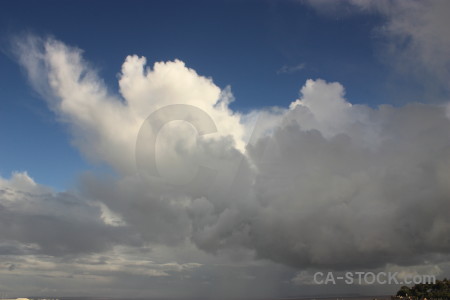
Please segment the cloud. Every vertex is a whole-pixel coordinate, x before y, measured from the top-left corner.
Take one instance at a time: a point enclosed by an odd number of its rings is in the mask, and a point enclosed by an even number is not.
[[[94,203],[101,203],[108,209],[87,209],[87,204],[76,205],[86,219],[75,227],[55,217],[51,218],[58,226],[32,214],[25,219],[7,217],[9,223],[17,222],[28,229],[8,238],[45,247],[30,234],[32,223],[43,227],[50,244],[52,239],[73,251],[105,251],[105,244],[132,243],[121,237],[114,239],[122,229],[145,243],[170,247],[192,243],[206,252],[220,255],[226,252],[240,253],[298,268],[376,268],[387,264],[418,265],[426,260],[439,262],[440,257],[450,252],[448,212],[450,208],[448,182],[450,166],[450,140],[447,133],[450,125],[445,106],[413,103],[400,107],[385,105],[374,108],[363,105],[352,105],[345,97],[344,87],[340,83],[309,79],[300,90],[299,98],[287,108],[263,111],[257,121],[258,110],[247,115],[233,112],[228,106],[232,98],[230,90],[222,91],[208,78],[199,75],[179,60],[155,63],[152,68],[145,68],[145,57],[127,56],[119,78],[120,95],[109,92],[90,66],[82,59],[82,51],[52,39],[43,40],[31,38],[18,41],[19,58],[31,81],[60,119],[70,127],[74,145],[90,158],[102,161],[114,167],[119,176],[113,180],[87,175],[81,180],[79,193]],[[159,131],[156,152],[158,168],[163,176],[152,180],[138,175],[134,154],[139,130],[148,116],[166,106],[182,104],[196,107],[207,113],[217,126],[217,132],[209,135],[198,135],[192,124],[174,120]],[[189,178],[195,177],[199,164],[216,171],[206,186],[189,185]],[[74,235],[80,230],[89,234],[68,241],[51,228]],[[11,180],[30,187],[29,178]],[[59,204],[60,197],[52,195],[51,201]]]
[[[329,15],[349,16],[356,14],[372,14],[381,16],[380,24],[374,31],[374,35],[382,39],[382,56],[386,63],[401,75],[403,80],[406,78],[414,80],[415,84],[424,87],[427,100],[448,101],[450,92],[448,83],[450,79],[450,38],[446,30],[450,25],[448,17],[450,10],[450,2],[443,0],[409,1],[396,1],[384,0],[380,1],[360,0],[336,1],[322,0],[318,1],[305,1],[319,12]]]
[[[283,65],[278,71],[277,69],[277,74],[290,74],[295,73],[304,69],[306,64],[302,63],[294,66]]]
[[[259,167],[254,190],[261,204],[260,214],[254,219],[250,237],[260,256],[275,259],[286,264],[298,266],[321,266],[329,268],[356,268],[380,266],[388,262],[408,264],[423,260],[426,255],[433,253],[448,253],[450,245],[445,235],[449,228],[446,215],[437,207],[449,209],[448,192],[445,183],[449,142],[445,132],[450,124],[442,109],[417,105],[409,105],[403,108],[383,107],[378,110],[368,110],[366,119],[376,121],[373,127],[357,121],[342,124],[339,115],[333,123],[337,129],[346,128],[345,133],[340,133],[328,138],[317,129],[303,130],[301,124],[302,116],[276,131],[272,137],[260,141],[255,150],[271,143],[277,147],[277,151],[267,153]],[[360,113],[357,108],[349,108],[351,116]],[[368,143],[366,134],[374,138]],[[424,208],[432,202],[432,207]]]
[[[450,38],[444,28],[450,26],[450,22],[447,17],[450,12],[450,4],[446,1],[436,1],[431,1],[411,2],[401,1],[394,5],[390,11],[385,12],[389,19],[386,25],[379,30],[389,38],[390,44],[390,54],[395,57],[397,67],[406,74],[411,72],[420,80],[426,81],[427,84],[433,84],[433,89],[440,89],[443,87],[445,92],[449,93],[448,84],[450,77]]]
[[[192,105],[201,109],[213,117],[216,124],[219,128],[218,136],[232,136],[237,148],[243,148],[242,137],[243,133],[240,124],[240,116],[227,108],[230,100],[210,79],[197,75],[195,71],[186,67],[180,60],[154,63],[153,69],[145,67],[146,59],[135,55],[128,56],[123,65],[119,80],[120,96],[110,93],[96,73],[82,57],[82,51],[64,44],[51,38],[44,40],[31,36],[16,40],[14,44],[20,63],[26,67],[28,77],[32,85],[47,101],[50,107],[64,123],[68,124],[73,134],[73,142],[88,158],[109,164],[122,174],[135,173],[134,161],[135,145],[140,126],[150,113],[166,105],[181,103]],[[160,141],[160,144],[171,143],[170,139]],[[166,151],[168,157],[177,155]],[[189,135],[189,128],[184,128],[184,132]]]
[[[375,109],[359,105],[350,105],[343,97],[343,89],[340,84],[309,80],[301,90],[303,96],[291,105],[291,109],[283,118],[283,124],[274,130],[273,134],[259,139],[249,150],[249,157],[257,171],[251,175],[254,183],[250,191],[237,203],[232,203],[193,236],[199,246],[209,250],[225,246],[243,245],[254,250],[257,256],[295,267],[357,268],[382,266],[386,263],[415,264],[436,253],[448,253],[450,244],[446,236],[450,228],[446,212],[449,207],[446,179],[450,155],[447,129],[450,124],[443,106],[430,106],[422,104],[411,104],[399,108],[385,106]]]
[[[21,255],[42,254],[59,256],[64,255],[95,252],[107,250],[112,245],[118,243],[139,245],[139,239],[133,239],[126,227],[113,227],[102,220],[102,211],[98,204],[88,201],[77,195],[69,192],[59,193],[55,192],[49,188],[38,184],[25,172],[23,173],[14,173],[10,179],[0,178],[0,234],[2,238],[0,242],[0,255]]]

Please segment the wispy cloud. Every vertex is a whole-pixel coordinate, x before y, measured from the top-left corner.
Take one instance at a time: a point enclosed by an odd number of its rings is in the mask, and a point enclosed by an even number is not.
[[[284,65],[279,69],[278,69],[276,73],[279,74],[290,74],[303,70],[305,67],[305,63],[303,63],[296,65],[292,66]]]

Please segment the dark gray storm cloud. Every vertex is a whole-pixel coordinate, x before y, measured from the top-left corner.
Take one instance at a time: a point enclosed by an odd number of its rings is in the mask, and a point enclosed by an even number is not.
[[[450,126],[444,107],[412,104],[399,108],[385,106],[375,109],[363,108],[365,114],[373,123],[370,128],[358,121],[345,125],[347,133],[340,133],[327,138],[317,129],[304,130],[302,125],[305,108],[298,107],[286,114],[284,124],[274,129],[273,134],[262,138],[249,147],[248,158],[254,165],[254,171],[247,170],[246,175],[251,183],[242,190],[225,191],[214,188],[203,192],[203,197],[159,194],[148,185],[138,180],[97,185],[94,179],[89,179],[89,196],[105,202],[148,240],[170,244],[190,237],[200,248],[214,253],[224,248],[242,247],[253,250],[258,257],[297,267],[357,268],[382,266],[387,263],[407,265],[423,263],[435,254],[447,254],[450,249],[449,229],[450,193],[449,185],[450,159],[450,139],[447,130]],[[367,134],[372,134],[373,140],[367,140]],[[357,111],[361,107],[351,107]]]
[[[327,139],[317,130],[303,130],[299,122],[291,122],[276,130],[273,136],[260,140],[253,151],[267,143],[274,143],[277,147],[276,155],[269,153],[263,162],[259,164],[255,182],[255,196],[260,205],[260,211],[256,219],[250,219],[250,235],[251,244],[260,256],[298,267],[317,266],[342,268],[379,266],[386,263],[415,264],[424,260],[429,253],[448,253],[450,246],[449,232],[450,226],[449,212],[450,207],[449,180],[450,142],[448,131],[450,124],[443,108],[413,104],[398,108],[387,106],[368,112],[377,130],[374,145],[367,146],[364,124],[354,123],[348,129],[348,134],[339,134]]]

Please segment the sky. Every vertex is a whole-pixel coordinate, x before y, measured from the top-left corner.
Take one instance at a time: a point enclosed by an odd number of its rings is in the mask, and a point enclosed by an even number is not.
[[[180,299],[271,298],[393,294],[401,285],[392,284],[351,284],[321,285],[313,281],[316,272],[398,272],[400,278],[416,275],[450,276],[450,134],[450,41],[449,28],[450,3],[445,1],[294,0],[266,1],[18,1],[0,1],[0,282],[0,292],[16,297],[47,296],[134,297]]]

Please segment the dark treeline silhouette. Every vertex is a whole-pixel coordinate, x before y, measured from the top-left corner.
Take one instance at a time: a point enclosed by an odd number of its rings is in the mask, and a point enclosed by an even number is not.
[[[446,279],[438,280],[434,283],[426,283],[416,284],[410,288],[410,287],[406,286],[402,286],[394,298],[397,299],[435,299],[433,300],[443,299],[450,300],[450,280]]]

